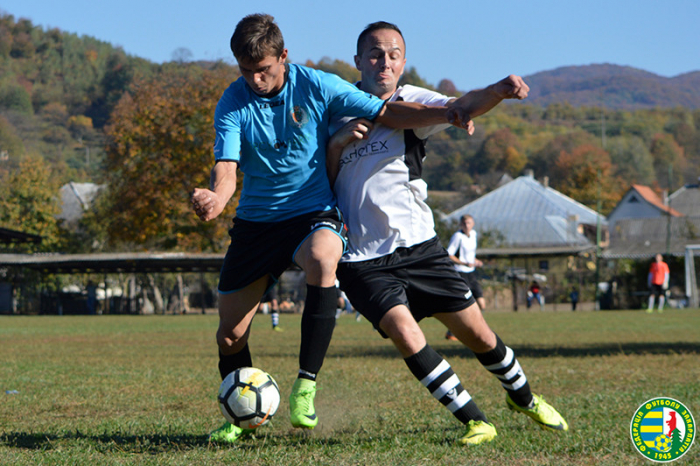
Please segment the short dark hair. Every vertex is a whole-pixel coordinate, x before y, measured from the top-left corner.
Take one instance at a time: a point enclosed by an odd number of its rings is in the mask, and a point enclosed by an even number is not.
[[[359,57],[362,53],[362,47],[364,46],[364,42],[367,36],[374,31],[379,30],[387,29],[396,31],[401,37],[404,42],[405,47],[405,40],[401,31],[395,24],[383,21],[380,21],[369,24],[365,28],[360,34],[357,41],[357,54]]]
[[[284,50],[284,40],[281,32],[271,15],[265,14],[251,14],[239,21],[231,38],[230,46],[234,56],[237,60],[245,59],[254,62],[258,62],[269,56],[280,57]]]

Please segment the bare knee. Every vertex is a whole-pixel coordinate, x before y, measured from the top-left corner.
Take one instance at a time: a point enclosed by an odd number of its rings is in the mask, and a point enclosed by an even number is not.
[[[496,347],[496,337],[494,332],[490,328],[486,327],[485,329],[481,329],[473,334],[471,340],[466,345],[473,351],[478,353],[482,353],[490,351]]]
[[[321,229],[305,240],[295,256],[295,262],[303,268],[306,274],[308,284],[323,287],[330,287],[335,285],[335,275],[338,262],[342,256],[343,246],[341,239],[337,234],[328,230]]]
[[[316,254],[312,252],[306,260],[306,265],[304,269],[306,273],[308,283],[313,285],[326,287],[335,285],[336,272],[338,260],[340,259],[339,255],[333,254],[326,254],[320,253]]]
[[[247,343],[248,339],[248,332],[240,329],[227,327],[223,325],[220,325],[216,335],[217,343],[222,354],[228,355],[231,354],[235,354],[241,351]]]
[[[424,335],[419,326],[410,313],[406,308],[396,307],[387,313],[380,322],[380,328],[392,341],[404,358],[411,356],[424,348],[427,343]]]
[[[456,313],[446,313],[436,314],[435,317],[439,320],[466,346],[471,350],[478,353],[488,352],[496,347],[496,337],[494,332],[490,329],[477,305],[475,304],[466,309]]]

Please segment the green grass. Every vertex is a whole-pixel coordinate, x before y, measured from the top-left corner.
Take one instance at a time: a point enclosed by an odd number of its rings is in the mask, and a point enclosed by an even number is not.
[[[429,343],[451,363],[464,385],[497,428],[500,436],[492,443],[469,449],[455,445],[465,429],[413,378],[391,344],[376,333],[366,321],[358,323],[350,316],[341,316],[319,382],[316,405],[321,421],[316,430],[307,433],[290,428],[287,397],[296,374],[300,316],[282,315],[283,334],[270,331],[268,316],[257,316],[250,340],[255,365],[273,374],[281,388],[283,401],[276,418],[253,438],[230,448],[208,444],[207,434],[223,422],[215,401],[219,380],[214,333],[218,322],[215,315],[153,316],[0,317],[0,465],[101,465],[310,464],[333,465],[477,465],[599,465],[650,464],[633,449],[629,434],[630,421],[638,406],[650,398],[662,396],[678,399],[700,420],[700,312],[696,310],[669,310],[662,315],[640,312],[487,313],[487,320],[509,346],[514,348],[535,392],[543,395],[567,417],[571,431],[561,434],[541,430],[524,416],[507,411],[501,386],[459,343],[443,340],[444,329],[431,318],[421,323]],[[688,453],[674,464],[700,464],[700,439]]]

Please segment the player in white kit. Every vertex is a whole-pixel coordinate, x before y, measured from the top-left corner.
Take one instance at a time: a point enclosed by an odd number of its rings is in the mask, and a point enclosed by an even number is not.
[[[568,430],[568,425],[558,412],[538,396],[532,394],[527,379],[513,353],[486,324],[468,286],[455,270],[452,262],[436,237],[432,213],[426,203],[427,185],[421,178],[426,138],[448,126],[441,125],[411,130],[397,130],[363,119],[342,119],[331,123],[330,131],[337,129],[328,144],[328,164],[329,176],[348,227],[348,250],[341,260],[337,273],[341,286],[353,304],[384,336],[391,339],[416,378],[467,427],[467,432],[460,440],[460,444],[473,445],[492,440],[496,435],[496,430],[463,387],[448,362],[429,346],[417,322],[430,315],[444,323],[476,356],[479,361],[500,380],[507,393],[506,400],[510,408],[525,413],[548,430]],[[449,105],[454,99],[432,91],[412,86],[397,86],[405,65],[405,42],[397,26],[379,21],[368,26],[359,36],[355,63],[362,76],[359,88],[389,102],[403,101],[442,106]],[[457,102],[472,118],[485,113],[506,98],[525,98],[529,89],[519,76],[510,76],[488,88],[468,93]]]

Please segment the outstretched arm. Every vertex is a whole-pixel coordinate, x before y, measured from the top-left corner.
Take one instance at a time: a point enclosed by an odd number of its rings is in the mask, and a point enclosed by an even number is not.
[[[237,177],[236,172],[237,166],[237,162],[225,161],[220,161],[216,163],[211,172],[210,185],[210,189],[203,189],[195,188],[191,197],[194,211],[203,221],[208,221],[213,219],[220,215],[228,202],[235,192]]]
[[[521,100],[527,98],[530,88],[519,75],[511,75],[483,89],[475,90],[469,92],[451,103],[449,107],[448,116],[451,122],[457,122],[471,119],[484,114],[489,111],[505,99],[517,99]]]
[[[397,101],[392,102],[387,102],[375,121],[389,127],[399,129],[411,129],[449,123],[461,128],[467,130],[470,135],[474,133],[474,126],[470,119],[461,119],[458,121],[454,119],[450,119],[450,111],[452,107],[435,106],[435,107],[413,102]]]

